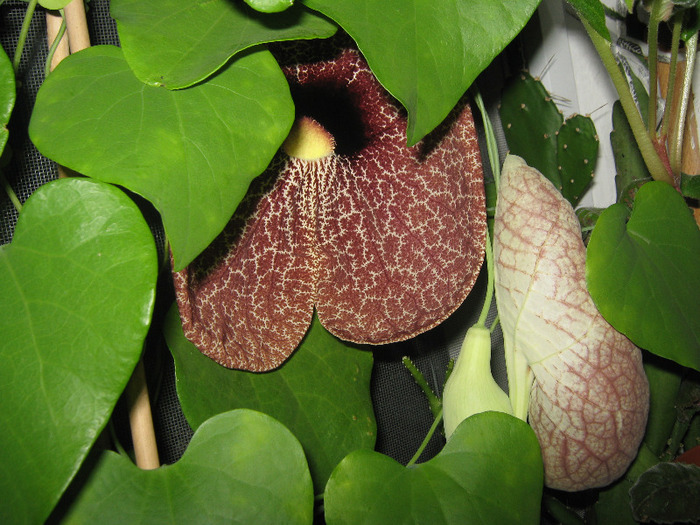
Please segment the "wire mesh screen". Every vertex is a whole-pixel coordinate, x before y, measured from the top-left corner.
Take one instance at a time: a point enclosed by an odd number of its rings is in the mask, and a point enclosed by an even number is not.
[[[466,328],[476,320],[484,297],[485,279],[483,275],[465,304],[443,325],[408,342],[374,349],[375,360],[371,388],[378,428],[377,450],[386,454],[405,464],[415,453],[434,420],[425,396],[402,363],[402,356],[409,356],[425,376],[435,393],[441,394],[449,359],[458,353]],[[36,94],[44,78],[44,66],[47,54],[45,15],[39,9],[32,20],[18,74],[18,98],[10,126],[9,148],[12,155],[8,165],[3,168],[3,173],[20,201],[24,202],[36,188],[57,177],[57,169],[54,163],[45,158],[34,148],[26,132]],[[178,402],[173,362],[155,323],[145,355],[153,404],[155,426],[162,462],[172,463],[182,455],[192,434]],[[93,0],[88,5],[88,23],[92,45],[108,44],[119,45],[115,21],[109,16],[109,1]],[[10,57],[14,53],[27,5],[20,1],[10,1],[0,5],[0,42]],[[0,243],[5,244],[11,241],[18,214],[6,192],[0,192]],[[148,204],[137,199],[161,248],[163,235],[158,215]],[[436,454],[444,445],[444,437],[437,432],[419,460],[424,461]],[[160,311],[155,313],[155,320],[160,319],[172,300],[169,282],[161,284]],[[497,353],[493,363],[496,378],[503,384],[505,365]],[[498,92],[492,87],[488,89],[492,94]],[[492,310],[489,321],[496,315]],[[496,338],[496,346],[503,343]]]

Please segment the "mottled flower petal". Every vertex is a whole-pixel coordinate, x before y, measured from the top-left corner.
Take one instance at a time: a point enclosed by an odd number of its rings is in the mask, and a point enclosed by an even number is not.
[[[587,290],[585,278],[585,250],[578,221],[571,206],[548,180],[518,157],[509,156],[504,163],[494,226],[494,250],[496,273],[495,289],[507,352],[525,355],[535,377],[529,401],[529,421],[539,439],[544,461],[546,486],[571,491],[607,485],[622,475],[636,455],[646,424],[649,393],[640,350],[605,321],[596,308]]]
[[[330,58],[285,67],[297,108],[297,118],[308,117],[321,124],[335,139],[336,152],[318,160],[305,160],[278,153],[219,240],[186,270],[175,275],[177,297],[186,336],[208,355],[225,366],[260,371],[278,367],[302,340],[316,305],[320,322],[339,338],[360,343],[381,344],[407,339],[437,325],[459,306],[473,286],[483,259],[486,223],[482,168],[473,120],[469,106],[462,102],[442,125],[415,147],[407,148],[405,111],[379,84],[356,49],[343,49]]]

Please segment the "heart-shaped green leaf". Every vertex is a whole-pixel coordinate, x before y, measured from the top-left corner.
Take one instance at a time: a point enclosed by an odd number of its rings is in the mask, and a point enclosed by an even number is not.
[[[307,524],[312,522],[313,500],[312,483],[302,448],[292,434],[279,422],[264,414],[248,410],[235,410],[214,417],[203,424],[194,435],[184,455],[177,463],[149,471],[139,469],[127,458],[111,452],[104,453],[65,520],[66,524],[83,524],[87,523],[147,525],[236,524],[266,523]]]
[[[615,204],[602,213],[591,235],[587,251],[586,266],[588,289],[602,315],[619,331],[625,334],[638,346],[683,365],[700,370],[700,318],[697,314],[697,299],[700,295],[700,231],[680,194],[664,182],[649,182],[642,186],[637,193],[631,215],[623,204]]]
[[[459,425],[442,451],[431,460],[407,469],[387,456],[371,451],[362,450],[351,453],[338,466],[331,475],[324,494],[326,520],[329,525],[342,524],[429,523],[433,524],[510,523],[539,523],[540,505],[543,481],[543,470],[539,446],[535,435],[526,423],[510,415],[494,412],[484,412],[467,418]]]
[[[83,179],[66,179],[47,184],[35,192],[21,211],[12,243],[0,249],[0,405],[0,523],[40,523],[46,518],[80,465],[97,435],[102,430],[139,357],[152,314],[158,257],[151,233],[139,210],[125,194],[111,185]]]
[[[175,360],[178,392],[183,411],[191,425],[196,428],[212,415],[236,408],[247,408],[262,411],[281,421],[298,437],[306,452],[317,492],[321,493],[332,470],[347,453],[360,448],[373,449],[376,437],[376,428],[369,388],[373,359],[371,353],[353,348],[329,334],[316,319],[297,351],[276,371],[261,374],[227,369],[200,353],[198,349],[184,337],[177,310],[174,306],[168,314],[164,328],[166,339]]]
[[[16,94],[14,73],[12,64],[4,50],[0,46],[0,152],[1,154],[8,139],[9,133],[6,126],[9,121],[15,102]]]
[[[381,84],[405,106],[409,113],[407,133],[408,145],[415,144],[443,120],[478,75],[524,26],[540,0],[447,0],[439,2],[420,0],[303,0],[304,4],[327,15],[345,29],[355,40]]]
[[[116,19],[121,43],[126,59],[138,78],[149,84],[163,85],[172,90],[191,85],[206,78],[228,61],[236,53],[260,43],[285,40],[323,38],[331,36],[338,29],[333,23],[298,4],[281,13],[267,14],[257,12],[240,1],[222,0],[202,0],[183,2],[179,0],[113,0],[110,4],[111,15]]]
[[[70,56],[49,76],[39,91],[29,127],[30,137],[44,155],[85,175],[122,185],[150,200],[160,212],[172,248],[175,268],[182,269],[215,238],[230,218],[252,179],[263,171],[287,134],[295,114],[287,82],[273,57],[266,51],[257,51],[241,57],[208,81],[184,90],[173,91],[143,84],[131,72],[119,48],[111,46],[96,46]]]

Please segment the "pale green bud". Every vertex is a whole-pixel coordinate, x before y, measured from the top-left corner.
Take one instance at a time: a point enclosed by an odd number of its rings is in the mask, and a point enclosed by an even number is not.
[[[488,411],[495,411],[513,414],[509,397],[494,380],[490,369],[491,347],[490,334],[488,329],[482,326],[473,326],[468,330],[455,366],[446,383],[443,395],[443,419],[446,437],[449,438],[459,424],[468,417],[475,414]]]

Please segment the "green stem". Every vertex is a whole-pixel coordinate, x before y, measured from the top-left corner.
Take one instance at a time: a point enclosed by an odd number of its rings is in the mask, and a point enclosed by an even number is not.
[[[694,68],[698,42],[698,34],[697,32],[687,40],[685,50],[686,60],[682,90],[678,113],[678,117],[676,123],[677,129],[673,135],[673,141],[670,145],[669,158],[672,170],[676,177],[680,177],[682,162],[682,149],[685,125],[690,99],[690,95]]]
[[[411,459],[406,466],[407,467],[414,465],[421,455],[435,432],[439,424],[442,420],[442,410],[441,408],[435,417],[434,421],[420,446],[414,455]]]
[[[618,66],[610,47],[610,43],[596,32],[583,18],[583,24],[607,71],[617,91],[623,109],[630,125],[641,154],[650,173],[655,180],[664,181],[673,185],[674,181],[668,172],[657,152],[645,127],[623,74]]]
[[[492,333],[493,333],[497,326],[500,320],[499,315],[498,316],[497,314],[489,328],[489,332]]]
[[[673,24],[672,37],[671,60],[670,64],[665,109],[662,121],[660,136],[663,137],[667,136],[671,110],[674,104],[675,80],[678,63],[678,55],[683,17],[685,11],[681,11],[674,16]]]
[[[6,194],[7,194],[18,213],[22,211],[22,205],[19,199],[11,186],[5,177],[3,172],[0,170],[0,183],[3,187]]]
[[[440,412],[441,414],[442,406],[441,400],[437,397],[428,384],[425,378],[409,357],[405,356],[402,359],[403,364],[413,377],[418,385],[424,393],[428,401],[432,413],[435,418]]]
[[[67,28],[65,13],[63,9],[60,9],[59,12],[62,18],[62,22],[58,32],[48,52],[48,55],[46,60],[44,74],[46,79],[49,75],[51,68],[51,62],[58,47],[66,31],[66,26]]]
[[[488,228],[486,228],[485,253],[487,269],[487,287],[486,294],[480,315],[476,324],[486,327],[486,321],[490,308],[494,292],[494,270],[493,251],[490,239]]]
[[[655,135],[656,127],[657,101],[657,71],[658,49],[658,29],[661,19],[661,9],[663,0],[653,0],[648,27],[648,65],[650,81],[649,82],[648,117],[647,129],[652,136]]]
[[[497,189],[499,187],[500,177],[500,161],[497,142],[495,138],[495,134],[482,97],[479,90],[475,87],[473,87],[473,97],[481,114],[486,140],[487,150],[491,169]]]
[[[13,65],[16,77],[18,72],[22,54],[34,12],[39,0],[30,0],[24,18],[17,45],[14,56]]]

